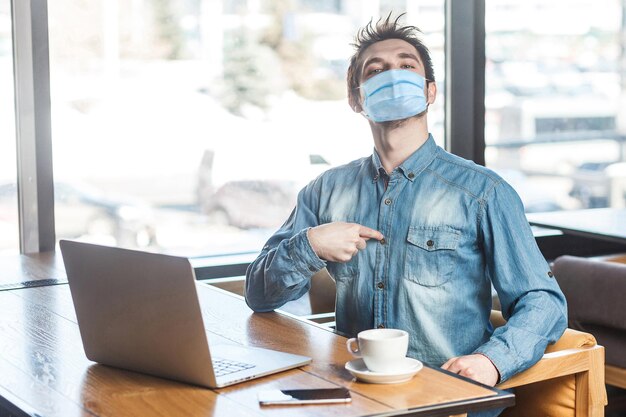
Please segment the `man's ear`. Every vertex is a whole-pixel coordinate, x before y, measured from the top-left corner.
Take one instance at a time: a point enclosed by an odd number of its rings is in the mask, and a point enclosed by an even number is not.
[[[358,90],[349,95],[349,104],[352,109],[355,113],[361,113],[362,111],[362,107],[360,101],[360,95]]]
[[[432,81],[428,82],[427,89],[427,102],[429,105],[434,103],[436,98],[437,92],[436,82]]]

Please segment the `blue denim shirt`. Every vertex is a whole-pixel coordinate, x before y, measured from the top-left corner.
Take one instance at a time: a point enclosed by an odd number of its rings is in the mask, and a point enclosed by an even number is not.
[[[310,277],[325,266],[336,282],[336,326],[339,331],[351,335],[363,330],[382,326],[407,330],[410,336],[409,356],[438,367],[451,357],[481,352],[495,364],[503,381],[540,360],[548,343],[556,342],[566,327],[566,301],[535,241],[517,193],[493,171],[453,155],[438,147],[431,136],[422,146],[388,176],[376,154],[330,170],[313,181],[299,193],[296,207],[287,221],[267,242],[258,258],[247,268],[246,301],[254,311],[270,311],[304,295],[310,287]],[[308,228],[334,221],[353,222],[381,231],[385,241],[369,240],[366,247],[347,263],[326,262],[315,254],[307,238]],[[494,330],[489,321],[492,304],[491,283],[498,293],[507,325]]]

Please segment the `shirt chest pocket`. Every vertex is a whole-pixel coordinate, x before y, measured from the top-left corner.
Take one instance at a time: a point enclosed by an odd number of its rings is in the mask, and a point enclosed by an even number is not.
[[[416,226],[409,229],[407,240],[404,273],[404,278],[424,286],[432,287],[441,285],[450,280],[455,272],[457,264],[457,248],[461,235],[459,231],[449,228],[427,227]]]

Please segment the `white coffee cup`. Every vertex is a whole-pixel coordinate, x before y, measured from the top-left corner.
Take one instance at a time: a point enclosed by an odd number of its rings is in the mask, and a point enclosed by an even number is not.
[[[346,343],[348,351],[355,357],[361,357],[370,371],[381,373],[391,373],[401,371],[407,353],[409,340],[407,332],[399,329],[373,329],[363,331],[358,333],[357,338],[350,338]]]

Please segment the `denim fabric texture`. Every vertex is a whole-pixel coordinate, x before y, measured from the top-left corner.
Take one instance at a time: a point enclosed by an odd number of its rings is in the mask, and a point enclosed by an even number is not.
[[[380,326],[406,330],[410,336],[408,356],[438,367],[452,357],[481,352],[495,364],[503,381],[529,367],[541,358],[547,345],[556,341],[566,328],[566,301],[536,243],[525,215],[522,202],[511,186],[491,170],[446,152],[429,139],[401,165],[387,176],[377,154],[328,170],[299,192],[296,207],[286,222],[267,242],[259,256],[247,269],[246,301],[254,311],[270,311],[304,295],[310,287],[310,277],[325,266],[336,282],[336,325],[338,330],[349,335]],[[310,227],[337,221],[358,223],[384,233],[384,242],[372,240],[348,263],[325,262],[315,254],[306,236]],[[492,304],[491,284],[498,293],[507,324],[494,330],[489,321]]]

